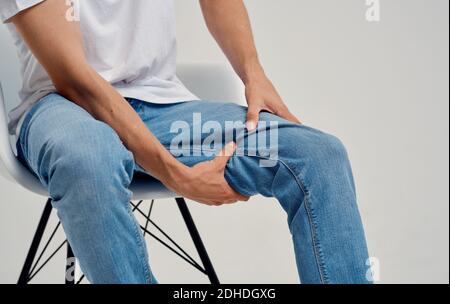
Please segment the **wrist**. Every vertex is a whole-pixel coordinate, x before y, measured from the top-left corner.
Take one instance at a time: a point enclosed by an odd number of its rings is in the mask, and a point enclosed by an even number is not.
[[[171,159],[163,161],[163,167],[164,167],[162,176],[158,178],[162,183],[173,190],[177,190],[184,182],[189,174],[190,168],[172,157]]]
[[[247,61],[247,62],[244,66],[243,72],[241,77],[243,82],[246,86],[256,81],[262,77],[265,77],[265,73],[264,70],[257,57],[256,56],[251,59]]]
[[[172,190],[175,190],[173,185],[176,185],[180,178],[186,176],[189,167],[180,162],[174,157],[163,147],[158,148],[157,145],[146,145],[138,149],[141,153],[135,156],[138,163],[155,178]]]

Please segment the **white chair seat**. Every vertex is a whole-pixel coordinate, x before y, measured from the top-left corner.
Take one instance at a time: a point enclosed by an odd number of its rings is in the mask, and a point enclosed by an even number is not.
[[[148,177],[136,176],[138,177],[134,178],[132,184],[130,185],[130,189],[133,193],[133,200],[144,200],[154,199],[173,198],[180,196],[173,192],[168,189],[160,182],[154,178]]]
[[[149,176],[145,176],[137,174],[130,185],[130,189],[133,193],[133,200],[144,200],[157,199],[172,198],[179,197],[177,194],[167,189],[162,183],[155,179]],[[34,193],[44,197],[48,197],[48,192],[46,188],[41,184],[37,178],[30,174],[30,178],[26,178],[26,182],[20,184],[28,190]],[[21,166],[23,164],[18,164]]]

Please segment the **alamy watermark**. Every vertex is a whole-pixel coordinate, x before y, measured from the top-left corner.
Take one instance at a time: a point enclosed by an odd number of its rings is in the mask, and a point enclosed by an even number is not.
[[[223,124],[217,121],[203,121],[201,113],[193,113],[192,119],[192,123],[185,121],[176,121],[171,124],[170,133],[175,135],[171,141],[170,148],[171,154],[177,157],[186,156],[199,157],[197,156],[213,157],[219,153],[226,143],[233,141],[238,144],[234,156],[254,156],[259,158],[259,163],[261,167],[273,167],[277,164],[278,154],[278,121],[260,121],[256,130],[248,132],[244,122],[240,121],[225,121]]]
[[[365,275],[365,279],[369,282],[373,283],[380,282],[381,278],[380,273],[380,260],[375,257],[369,257],[366,262],[367,270]],[[77,263],[76,258],[69,258],[66,265],[67,265],[65,277],[66,281],[70,282],[74,282],[76,279],[76,272],[81,271],[76,267]]]
[[[365,17],[366,21],[371,22],[381,22],[381,5],[380,0],[365,0],[366,9],[365,13]],[[65,3],[68,8],[65,15],[67,21],[72,22],[80,22],[80,0],[65,0]]]
[[[65,3],[68,8],[66,11],[65,17],[67,21],[72,22],[79,22],[80,20],[80,1],[78,0],[65,0]]]
[[[72,257],[73,258],[68,258],[66,261],[66,267],[65,280],[68,282],[73,282],[75,281],[76,263],[76,258]]]
[[[367,7],[365,16],[367,21],[370,22],[380,22],[381,18],[381,7],[380,0],[364,0],[366,1],[366,5]]]
[[[366,264],[368,268],[366,272],[366,280],[373,283],[378,282],[381,280],[381,275],[380,270],[381,272],[381,267],[380,260],[375,257],[371,257],[367,259]]]

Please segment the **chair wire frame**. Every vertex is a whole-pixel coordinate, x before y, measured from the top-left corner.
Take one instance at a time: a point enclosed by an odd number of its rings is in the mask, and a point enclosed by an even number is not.
[[[133,213],[137,213],[143,217],[145,221],[145,225],[140,225],[144,238],[148,235],[154,239],[170,251],[186,262],[194,268],[207,276],[212,284],[220,284],[220,283],[202,240],[190,213],[184,198],[175,198],[176,201],[195,246],[203,266],[184,250],[176,241],[151,219],[152,212],[154,208],[155,200],[151,200],[148,210],[144,211],[142,207],[143,199],[136,203],[130,202]],[[61,226],[61,222],[57,223],[38,255],[43,235],[45,233],[52,210],[51,199],[48,199],[43,212],[19,278],[18,284],[28,284],[36,277],[54,257],[65,246],[67,250],[66,262],[65,283],[69,285],[77,285],[82,283],[86,279],[84,274],[77,281],[74,276],[69,274],[73,273],[75,268],[75,257],[71,247],[67,239],[62,242],[44,259],[51,243]],[[150,231],[150,226],[157,230],[163,237],[160,237]]]

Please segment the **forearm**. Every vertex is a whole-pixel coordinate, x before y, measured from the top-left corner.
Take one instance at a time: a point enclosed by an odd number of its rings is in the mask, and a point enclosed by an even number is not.
[[[210,31],[228,58],[234,69],[245,84],[245,93],[248,106],[246,126],[248,130],[253,130],[257,127],[259,119],[259,113],[264,110],[275,114],[296,123],[301,123],[288,109],[282,100],[276,89],[265,73],[259,61],[248,14],[244,4],[243,0],[200,0],[201,7],[208,27]]]
[[[62,84],[59,81],[57,87],[58,92],[85,109],[95,118],[106,123],[116,131],[125,146],[133,153],[136,162],[149,172],[156,178],[166,184],[172,179],[172,175],[184,169],[184,165],[177,161],[151,132],[143,122],[139,116],[124,98],[107,82],[96,72],[88,67],[84,67],[85,73],[83,79],[79,78],[75,81],[68,80]]]
[[[79,23],[67,21],[64,16],[67,8],[63,0],[47,0],[15,16],[11,20],[35,56],[46,70],[58,92],[87,111],[97,119],[108,124],[116,131],[126,147],[132,152],[138,164],[164,183],[171,180],[172,175],[176,174],[185,167],[174,158],[161,144],[145,125],[135,111],[121,95],[89,65],[85,57],[82,34]]]
[[[200,2],[206,23],[211,33],[218,43],[231,63],[236,72],[245,84],[250,81],[256,76],[264,73],[259,61],[257,51],[255,45],[248,13],[242,0],[200,0]]]

